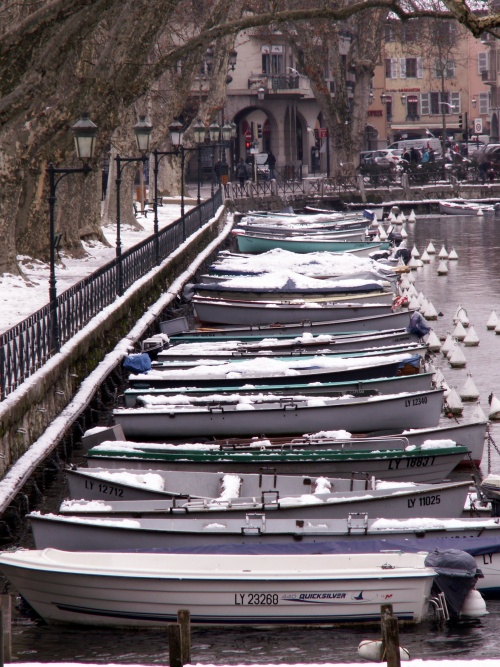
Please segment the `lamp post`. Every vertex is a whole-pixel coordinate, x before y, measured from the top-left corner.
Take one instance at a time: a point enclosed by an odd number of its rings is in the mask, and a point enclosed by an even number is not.
[[[55,220],[56,189],[61,180],[69,174],[82,173],[86,176],[92,170],[86,161],[94,156],[97,127],[89,118],[87,113],[83,113],[81,118],[72,128],[77,156],[83,161],[82,167],[70,168],[54,167],[53,162],[49,163],[46,172],[49,177],[49,194],[48,198],[49,208],[50,255],[49,290],[50,325],[50,351],[60,352],[60,342],[57,305],[57,294],[55,268],[55,253],[56,249]]]
[[[442,107],[442,146],[443,160],[446,155],[446,112],[444,108],[449,107],[451,113],[453,113],[455,109],[453,105],[447,102],[440,102],[440,106]]]
[[[141,162],[143,166],[147,159],[146,153],[149,153],[150,139],[153,127],[147,120],[145,116],[140,116],[139,120],[134,127],[134,131],[138,148],[141,153],[140,157],[121,157],[118,153],[115,158],[117,171],[116,180],[116,211],[117,221],[116,244],[117,272],[117,286],[116,291],[118,296],[122,296],[123,292],[123,274],[121,234],[121,177],[123,168],[130,163]]]

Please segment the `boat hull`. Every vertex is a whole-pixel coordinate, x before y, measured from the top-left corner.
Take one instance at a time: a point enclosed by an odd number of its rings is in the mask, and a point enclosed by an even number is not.
[[[331,239],[325,240],[315,240],[293,238],[273,237],[260,237],[256,235],[236,234],[238,249],[240,253],[259,254],[277,248],[301,254],[305,254],[315,252],[337,252],[354,251],[367,257],[372,252],[389,249],[390,243],[371,242],[361,241],[335,240]]]
[[[420,622],[427,612],[427,601],[436,572],[424,566],[424,555],[413,554],[414,560],[403,554],[374,554],[370,556],[298,556],[264,556],[86,553],[70,553],[49,549],[0,554],[0,569],[28,602],[47,622],[107,626],[164,627],[167,623],[176,622],[178,609],[189,609],[192,624],[330,624],[349,622],[380,621],[380,604],[389,600],[397,617],[403,621]],[[392,569],[382,569],[389,562],[396,566]]]

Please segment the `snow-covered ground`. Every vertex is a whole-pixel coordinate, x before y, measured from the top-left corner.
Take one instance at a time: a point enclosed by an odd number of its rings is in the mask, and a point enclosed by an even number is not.
[[[48,303],[49,279],[49,264],[23,255],[19,259],[25,278],[8,274],[0,275],[0,333],[9,329]],[[61,252],[61,260],[56,266],[57,293],[62,292],[81,280],[114,258],[116,254],[116,225],[109,225],[102,228],[109,247],[100,242],[83,242],[86,255],[80,259],[74,259]],[[136,229],[131,226],[122,224],[121,229],[122,251],[132,247],[153,234],[154,218],[152,210],[145,216],[138,216],[136,220],[143,229]],[[159,229],[164,228],[180,217],[180,206],[176,204],[168,204],[158,208]],[[192,207],[186,205],[186,212]]]
[[[403,663],[408,667],[498,667],[499,662],[498,659],[486,659],[484,660],[413,660]],[[16,667],[40,667],[42,664],[47,667],[81,667],[81,663],[22,663],[16,661]],[[293,667],[337,667],[337,665],[344,667],[360,667],[360,662],[356,663],[332,663],[310,664],[298,663],[293,665]],[[193,667],[222,667],[224,666],[218,665],[197,664]],[[373,663],[365,662],[361,663],[367,667],[373,667],[382,663]],[[252,665],[252,667],[275,667],[272,663],[264,665]],[[90,663],[85,663],[85,667],[102,667],[102,665],[93,665]],[[230,667],[248,667],[248,665],[233,665]],[[118,665],[108,664],[108,667],[122,667]],[[141,667],[141,665],[131,665],[128,667]],[[281,664],[277,667],[287,667],[287,665]]]

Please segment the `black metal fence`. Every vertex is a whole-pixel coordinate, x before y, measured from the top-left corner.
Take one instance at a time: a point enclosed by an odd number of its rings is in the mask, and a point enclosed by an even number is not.
[[[55,352],[51,347],[50,308],[48,304],[0,336],[0,400],[2,401],[47,362]],[[57,313],[61,345],[66,343],[99,313],[116,300],[118,283],[118,262],[116,258],[57,296]],[[167,257],[186,239],[211,218],[222,203],[222,188],[212,198],[187,212],[184,216],[159,232],[157,240],[154,235],[122,253],[122,263],[123,285],[125,290],[157,265],[157,257],[161,261]]]

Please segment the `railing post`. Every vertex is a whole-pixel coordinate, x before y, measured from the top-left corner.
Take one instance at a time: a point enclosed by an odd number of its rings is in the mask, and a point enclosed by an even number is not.
[[[170,667],[183,667],[181,643],[181,629],[178,623],[168,624],[169,662]]]
[[[9,595],[1,595],[0,602],[2,630],[2,639],[0,643],[2,647],[1,664],[12,662],[12,597]]]
[[[190,611],[186,609],[182,610],[178,610],[177,616],[180,629],[181,655],[183,664],[187,664],[191,663],[191,646],[190,623]]]

